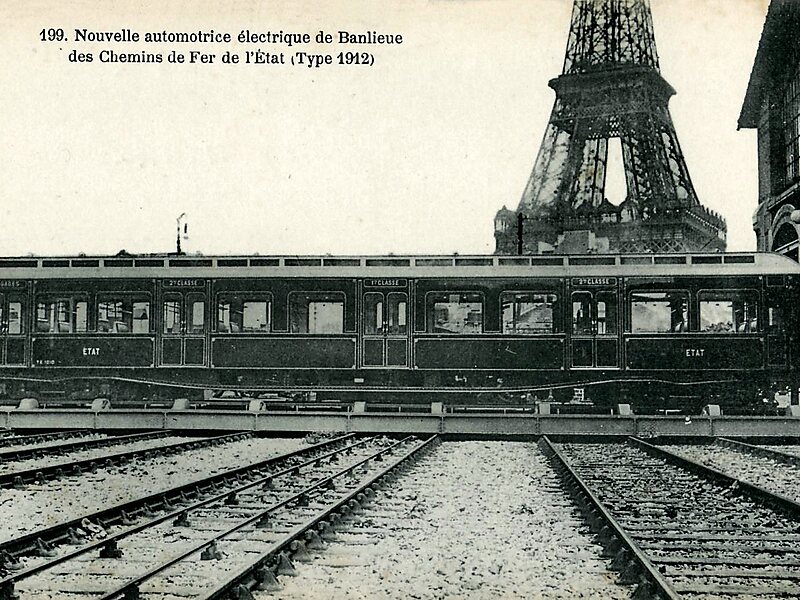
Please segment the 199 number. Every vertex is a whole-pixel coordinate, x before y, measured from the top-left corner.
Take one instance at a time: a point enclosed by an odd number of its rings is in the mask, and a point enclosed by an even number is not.
[[[46,29],[42,29],[40,33],[40,37],[41,41],[64,41],[66,37],[63,29],[59,28],[48,28]]]

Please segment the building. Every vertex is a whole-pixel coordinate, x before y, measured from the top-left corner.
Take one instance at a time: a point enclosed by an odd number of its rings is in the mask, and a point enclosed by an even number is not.
[[[753,220],[758,250],[779,252],[798,260],[800,230],[800,178],[800,65],[800,3],[796,0],[771,0],[739,119],[739,128],[757,129],[758,148],[759,204]]]

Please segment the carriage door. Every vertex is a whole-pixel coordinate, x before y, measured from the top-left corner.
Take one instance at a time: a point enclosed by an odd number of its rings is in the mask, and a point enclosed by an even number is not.
[[[205,364],[206,346],[206,322],[207,318],[206,295],[203,291],[165,291],[162,296],[161,305],[161,338],[162,342],[161,351],[161,364],[165,366],[199,366]]]
[[[25,346],[24,315],[25,297],[23,293],[9,292],[5,294],[0,293],[0,365],[21,365],[25,363]]]
[[[572,301],[571,364],[573,368],[618,368],[618,322],[617,295],[615,289],[605,290],[587,289],[585,290],[573,290],[571,299]]]
[[[406,292],[365,291],[363,295],[362,310],[362,367],[406,367],[408,360],[408,297]]]

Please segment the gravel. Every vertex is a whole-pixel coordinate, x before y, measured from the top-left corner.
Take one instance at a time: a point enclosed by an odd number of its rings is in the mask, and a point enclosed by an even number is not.
[[[99,468],[96,472],[66,477],[43,484],[33,484],[23,487],[0,490],[0,542],[116,504],[162,491],[233,468],[256,462],[300,448],[305,444],[302,439],[249,438],[216,446],[191,450],[175,455],[137,459],[124,465],[110,468]]]
[[[202,438],[171,436],[155,439],[150,439],[97,448],[71,451],[59,456],[47,456],[18,460],[11,460],[0,462],[0,474],[4,475],[9,473],[70,463],[78,460],[103,459],[111,455],[137,450],[159,447]]]
[[[711,467],[748,483],[756,485],[774,493],[786,496],[796,501],[800,501],[800,467],[790,465],[765,457],[748,454],[729,448],[713,444],[706,445],[671,445],[663,447],[667,450]]]
[[[630,589],[613,584],[616,575],[608,572],[603,559],[564,493],[543,455],[534,444],[499,442],[455,442],[443,444],[398,481],[380,499],[310,563],[296,564],[298,577],[282,577],[283,590],[275,594],[255,593],[256,598],[391,598],[404,599],[477,598],[591,598],[602,599],[629,598]]]
[[[737,493],[735,486],[723,487],[629,444],[563,444],[561,450],[580,476],[651,559],[668,558],[670,565],[660,565],[669,580],[678,587],[681,597],[715,599],[712,589],[722,581],[733,582],[746,589],[744,594],[736,594],[736,598],[751,598],[753,589],[764,595],[800,597],[800,589],[795,580],[780,580],[770,572],[776,567],[787,567],[800,561],[798,522],[783,512],[774,510]],[[683,450],[688,453],[703,453],[709,446],[669,446],[670,450]],[[719,569],[728,569],[728,575],[719,575]]]
[[[112,436],[100,433],[88,433],[66,438],[56,438],[45,441],[31,441],[0,447],[0,454],[7,452],[23,449],[29,449],[33,447],[45,449],[64,444],[99,439],[107,439]]]

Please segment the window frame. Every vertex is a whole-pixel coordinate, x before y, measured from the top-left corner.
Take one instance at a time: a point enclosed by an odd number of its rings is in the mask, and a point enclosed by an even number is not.
[[[501,335],[508,336],[522,336],[527,337],[561,335],[564,333],[559,312],[559,308],[561,300],[561,296],[558,291],[524,290],[502,290],[499,294],[498,304],[499,308],[500,330]],[[542,332],[536,331],[529,333],[515,331],[515,332],[506,333],[504,329],[503,304],[503,297],[510,294],[516,296],[528,295],[537,296],[554,296],[552,316],[552,331],[548,332]]]
[[[784,186],[789,186],[800,180],[800,64],[793,64],[787,73],[780,91],[780,102],[779,117],[782,124],[782,131],[780,137],[780,146],[782,151],[781,174],[780,179],[784,182]]]
[[[480,290],[430,290],[425,293],[424,307],[425,333],[435,335],[441,335],[449,337],[454,336],[468,336],[483,335],[486,330],[485,326],[486,316],[486,299],[484,291]],[[472,333],[446,332],[443,331],[439,332],[430,330],[433,320],[429,319],[429,315],[434,308],[435,301],[432,303],[430,297],[436,294],[450,295],[457,294],[461,295],[466,294],[471,294],[478,295],[480,299],[481,309],[481,316],[480,331]]]
[[[568,322],[570,335],[574,338],[594,338],[599,337],[603,338],[618,337],[625,328],[625,322],[620,320],[624,313],[625,303],[624,296],[621,300],[617,289],[602,288],[588,289],[580,287],[571,289],[569,293],[569,301],[566,321]],[[589,296],[590,301],[589,306],[590,310],[589,321],[590,328],[588,332],[576,330],[574,307],[575,302],[574,298],[579,295]],[[607,314],[609,301],[605,300],[598,300],[598,296],[609,296],[613,299],[614,317],[609,320]],[[598,306],[601,301],[605,304],[605,316],[600,320]],[[613,331],[608,331],[608,323],[613,324]],[[600,322],[604,325],[604,331],[600,331]]]
[[[187,309],[186,305],[187,301],[185,294],[178,292],[171,291],[163,293],[159,300],[158,312],[159,314],[159,325],[157,328],[161,337],[176,337],[185,335],[185,321]],[[167,302],[177,302],[179,308],[178,319],[179,331],[167,331],[166,326],[167,322],[166,318],[165,310]]]
[[[34,331],[33,335],[50,335],[54,336],[75,335],[85,335],[95,333],[92,320],[91,299],[88,292],[71,293],[43,292],[35,295],[34,300]],[[39,304],[50,305],[64,301],[68,302],[70,319],[69,324],[69,331],[53,331],[50,325],[50,319],[48,319],[48,331],[38,331],[39,315]],[[76,331],[76,304],[81,302],[86,302],[86,326],[84,330]]]
[[[346,329],[347,319],[347,295],[344,291],[338,290],[292,290],[287,295],[287,334],[295,336],[343,336],[347,335]],[[316,296],[341,297],[342,311],[341,331],[333,333],[323,333],[301,332],[293,331],[293,297],[298,296]],[[308,304],[306,304],[306,311],[305,328],[309,329],[308,316]],[[325,302],[325,300],[309,300],[309,302]],[[327,300],[332,302],[335,300]]]
[[[28,327],[27,323],[28,301],[27,296],[22,294],[16,295],[12,294],[8,294],[4,297],[6,302],[5,309],[5,320],[1,326],[5,328],[3,332],[4,336],[26,336]],[[10,332],[10,304],[15,303],[20,304],[20,314],[19,318],[20,332]]]
[[[134,291],[112,292],[103,291],[96,293],[94,300],[95,301],[94,308],[95,326],[94,331],[98,334],[103,335],[124,336],[128,335],[143,336],[152,336],[156,330],[156,325],[154,317],[152,292],[146,291]],[[104,302],[112,302],[123,301],[126,297],[131,298],[131,309],[133,312],[133,304],[137,302],[141,302],[145,297],[148,304],[148,328],[147,332],[133,332],[133,315],[130,331],[121,333],[109,331],[107,332],[101,332],[99,327],[100,319],[100,304]]]
[[[762,309],[762,295],[760,290],[753,288],[702,288],[697,291],[696,296],[697,317],[696,321],[697,325],[697,329],[695,333],[703,335],[742,336],[759,336],[764,335],[764,327]],[[739,332],[734,329],[732,332],[711,332],[702,330],[702,314],[701,309],[702,295],[705,293],[723,293],[738,294],[747,293],[754,296],[756,303],[756,314],[757,326],[755,331],[747,332]]]
[[[274,333],[274,298],[272,292],[268,292],[255,290],[247,290],[243,291],[235,290],[220,291],[215,294],[213,308],[213,322],[212,333],[218,335],[232,335],[236,336],[241,335],[251,336],[256,335],[268,335]],[[237,296],[241,298],[243,304],[252,301],[256,302],[263,301],[267,301],[267,310],[268,328],[263,331],[245,331],[243,325],[239,332],[227,331],[219,331],[219,308],[225,296]],[[241,319],[244,320],[244,313]]]
[[[692,292],[687,288],[674,288],[670,289],[662,288],[657,289],[633,289],[629,290],[625,308],[627,316],[625,333],[640,336],[655,335],[659,336],[672,335],[682,335],[692,332],[693,302]],[[685,327],[684,331],[678,332],[673,331],[667,332],[633,332],[633,295],[638,293],[662,293],[666,294],[673,293],[680,293],[685,294],[686,302],[686,314]],[[699,304],[698,306],[698,319],[699,317]]]

